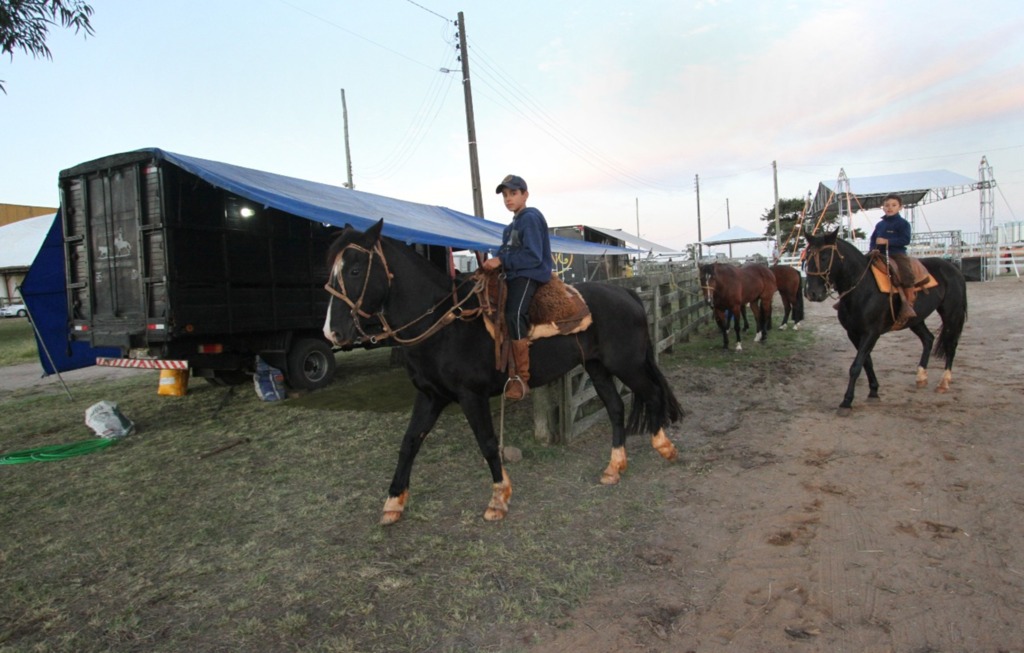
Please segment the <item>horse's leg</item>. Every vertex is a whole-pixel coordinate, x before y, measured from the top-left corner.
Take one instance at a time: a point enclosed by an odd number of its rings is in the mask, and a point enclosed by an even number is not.
[[[507,514],[512,491],[511,482],[502,464],[500,449],[495,435],[488,396],[481,394],[467,392],[459,397],[459,403],[473,431],[480,449],[492,475],[492,497],[482,517],[488,521],[497,521],[503,519]]]
[[[640,421],[639,428],[646,428],[651,436],[651,446],[666,460],[672,462],[676,461],[678,457],[678,452],[674,444],[666,435],[663,426],[657,421],[665,418],[661,417],[666,414],[666,401],[663,389],[658,379],[652,379],[650,374],[646,372],[643,366],[637,366],[631,369],[618,371],[615,373],[633,393],[634,401],[640,401],[648,418],[655,416],[655,422],[649,419]],[[638,407],[634,403],[634,411]]]
[[[869,332],[860,336],[857,353],[849,370],[849,380],[846,392],[837,412],[838,416],[848,416],[852,410],[851,408],[854,395],[855,384],[864,366],[865,360],[869,358],[872,350],[881,334],[874,332]]]
[[[411,417],[401,444],[397,467],[389,489],[381,520],[381,525],[392,525],[400,519],[408,498],[412,466],[425,438],[435,424],[442,411],[451,401],[435,396],[431,396],[419,390],[416,396]]]
[[[755,322],[756,329],[755,342],[761,342],[766,339],[767,331],[764,320],[764,309],[763,304],[760,299],[755,299],[750,305]]]
[[[791,313],[792,303],[789,299],[788,296],[780,292],[780,298],[781,298],[784,311],[783,318],[780,325],[779,330],[785,330]]]
[[[742,350],[741,337],[740,320],[737,316],[734,322],[734,329],[737,341],[736,350],[740,351]],[[734,315],[739,316],[742,312],[743,318],[745,322],[745,309],[742,303],[739,303],[733,309]],[[725,337],[725,348],[728,348],[728,337],[726,332]]]
[[[597,360],[588,360],[584,366],[593,383],[596,392],[606,408],[612,427],[612,447],[610,461],[601,477],[601,483],[607,485],[617,484],[620,480],[620,474],[627,469],[627,458],[624,446],[626,437],[624,421],[624,404],[615,385],[613,376],[604,364]]]
[[[922,388],[926,387],[928,382],[927,370],[935,337],[923,320],[910,327],[910,330],[917,335],[921,342],[923,348],[916,377],[916,388]],[[942,378],[946,383],[946,388],[948,391],[948,381],[945,373]],[[940,382],[940,387],[942,386],[942,382]]]
[[[728,350],[728,333],[729,323],[728,314],[724,311],[719,309],[715,309],[714,313],[717,326],[718,326],[723,337],[723,348]]]
[[[868,399],[871,400],[876,400],[880,399],[879,394],[880,385],[873,367],[873,360],[870,353],[865,358],[863,368],[868,381],[869,390]]]

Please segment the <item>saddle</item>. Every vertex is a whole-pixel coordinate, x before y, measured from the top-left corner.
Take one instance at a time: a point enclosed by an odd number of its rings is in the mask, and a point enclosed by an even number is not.
[[[554,275],[550,281],[538,287],[529,307],[530,330],[527,337],[530,341],[560,335],[569,335],[585,331],[593,323],[589,308],[580,292]],[[496,367],[500,370],[506,369],[509,356],[509,343],[504,316],[507,288],[505,280],[499,273],[478,271],[476,275],[482,276],[486,283],[480,294],[483,320],[488,332],[495,341]]]
[[[871,269],[879,291],[888,294],[895,294],[899,290],[891,284],[891,278],[900,280],[900,272],[895,263],[889,261],[889,271],[886,270],[886,260],[884,256],[874,254],[872,258]],[[913,287],[917,290],[921,290],[936,287],[938,284],[918,258],[908,257],[913,275]]]

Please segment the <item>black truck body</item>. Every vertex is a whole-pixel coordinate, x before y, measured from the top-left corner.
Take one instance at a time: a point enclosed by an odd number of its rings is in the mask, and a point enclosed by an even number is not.
[[[147,150],[104,157],[61,171],[59,178],[64,239],[70,337],[99,347],[119,347],[123,359],[106,363],[137,367],[171,367],[162,362],[186,362],[193,374],[223,384],[248,380],[258,355],[283,371],[289,386],[305,389],[321,388],[332,380],[335,364],[333,350],[321,333],[329,295],[322,289],[327,277],[326,251],[336,228],[257,204],[209,183]]]

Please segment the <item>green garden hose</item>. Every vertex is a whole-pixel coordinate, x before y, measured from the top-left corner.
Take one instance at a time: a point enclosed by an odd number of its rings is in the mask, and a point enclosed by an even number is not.
[[[0,455],[0,465],[60,460],[90,453],[103,449],[115,443],[116,439],[109,439],[99,438],[81,442],[58,445],[51,445]]]

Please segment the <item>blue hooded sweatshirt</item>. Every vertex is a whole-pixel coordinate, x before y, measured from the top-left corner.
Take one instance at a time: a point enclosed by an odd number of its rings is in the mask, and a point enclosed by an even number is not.
[[[526,207],[514,216],[512,222],[503,230],[502,245],[497,254],[500,259],[507,279],[526,277],[544,284],[550,280],[552,267],[552,258],[547,223],[541,212],[534,207]]]
[[[905,255],[912,236],[911,224],[898,213],[891,216],[885,216],[877,223],[870,239],[870,249],[876,249],[876,239],[882,237],[888,239],[888,251],[892,254],[901,254]]]

